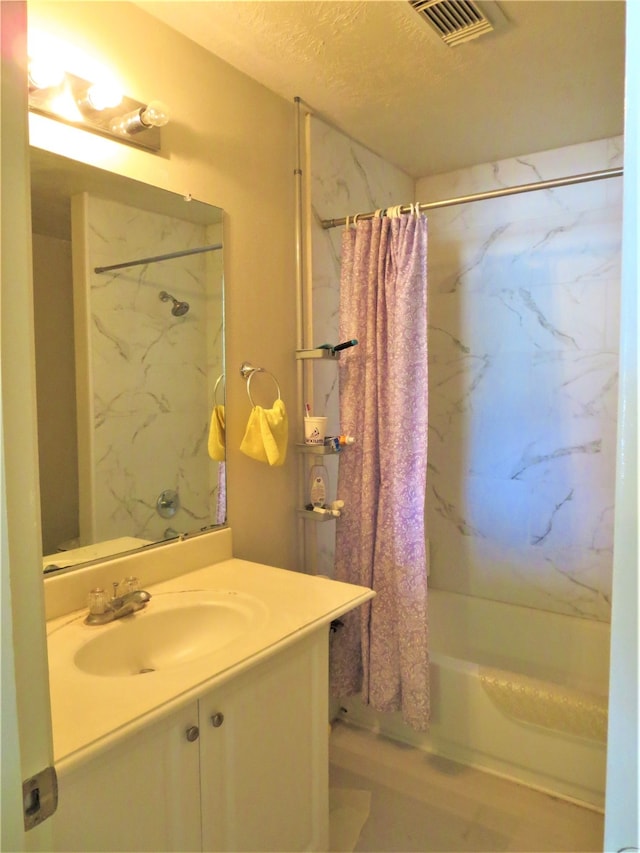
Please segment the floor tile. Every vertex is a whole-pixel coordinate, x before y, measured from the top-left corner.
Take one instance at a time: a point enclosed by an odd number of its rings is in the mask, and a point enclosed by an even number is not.
[[[353,850],[362,851],[459,853],[500,853],[585,853],[603,850],[603,815],[597,812],[501,778],[407,746],[339,722],[334,725],[330,741],[330,782],[332,787],[371,792],[370,812]]]

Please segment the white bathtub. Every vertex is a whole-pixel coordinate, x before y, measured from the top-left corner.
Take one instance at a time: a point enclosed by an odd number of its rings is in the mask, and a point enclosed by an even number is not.
[[[609,652],[609,628],[607,624],[431,589],[430,598],[431,688],[432,722],[428,734],[416,733],[404,725],[399,714],[378,714],[363,706],[357,697],[341,702],[340,719],[469,765],[482,768],[558,796],[603,810],[606,756],[606,716]]]

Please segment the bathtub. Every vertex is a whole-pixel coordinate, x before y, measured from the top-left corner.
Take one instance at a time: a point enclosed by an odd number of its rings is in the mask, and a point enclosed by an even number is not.
[[[609,624],[437,590],[430,590],[431,725],[428,733],[416,733],[403,723],[399,714],[378,714],[362,704],[357,696],[340,702],[339,719],[423,749],[598,810],[604,809],[609,648]]]

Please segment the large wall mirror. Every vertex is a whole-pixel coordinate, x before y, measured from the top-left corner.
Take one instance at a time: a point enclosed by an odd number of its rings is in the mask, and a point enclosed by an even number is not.
[[[224,332],[222,238],[223,210],[32,147],[31,160],[35,335],[39,458],[44,572],[60,571],[95,560],[211,529],[226,522],[224,442]]]

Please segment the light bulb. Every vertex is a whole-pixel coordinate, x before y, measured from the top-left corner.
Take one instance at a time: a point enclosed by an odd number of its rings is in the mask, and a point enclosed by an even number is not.
[[[159,101],[152,101],[146,106],[138,108],[124,115],[114,119],[111,123],[110,128],[112,132],[124,135],[134,135],[154,127],[161,127],[167,124],[169,120],[169,111],[167,106],[163,103]]]
[[[160,101],[151,101],[140,113],[140,120],[145,127],[163,127],[169,122],[169,109],[166,104]]]
[[[98,111],[115,107],[121,103],[123,95],[118,86],[113,81],[102,81],[94,84],[87,90],[87,101],[92,108]]]
[[[42,58],[31,58],[29,61],[29,84],[34,88],[41,89],[57,87],[63,82],[65,75],[64,69],[54,60]]]

